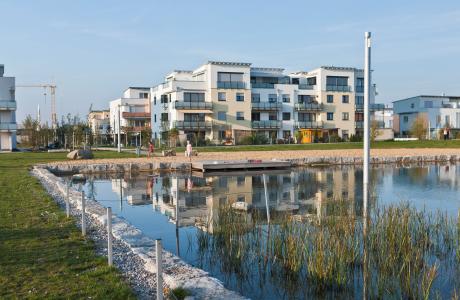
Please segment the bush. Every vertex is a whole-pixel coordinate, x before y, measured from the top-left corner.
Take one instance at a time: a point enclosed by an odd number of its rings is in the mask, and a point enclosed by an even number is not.
[[[361,136],[357,135],[351,135],[349,139],[350,142],[362,142],[363,140]]]
[[[268,142],[268,138],[265,136],[266,135],[253,133],[253,134],[244,137],[240,140],[239,144],[246,145],[256,145],[267,144]]]

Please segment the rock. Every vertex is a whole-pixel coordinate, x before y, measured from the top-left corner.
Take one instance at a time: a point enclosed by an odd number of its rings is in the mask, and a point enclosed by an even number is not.
[[[162,155],[166,157],[169,156],[176,156],[176,151],[174,150],[163,150],[162,153]]]
[[[94,157],[92,152],[91,150],[81,149],[77,149],[79,150],[74,150],[70,152],[67,154],[67,158],[72,159],[70,160],[83,159],[91,159]]]

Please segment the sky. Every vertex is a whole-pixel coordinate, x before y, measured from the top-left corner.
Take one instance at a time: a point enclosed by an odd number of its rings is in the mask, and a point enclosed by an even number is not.
[[[96,1],[0,0],[0,64],[5,64],[5,76],[15,76],[17,84],[32,84],[55,83],[57,87],[56,103],[58,118],[69,113],[85,118],[92,103],[93,109],[106,109],[110,100],[120,97],[124,89],[130,86],[153,86],[162,82],[165,75],[175,69],[193,69],[210,60],[248,62],[257,67],[282,67],[287,71],[307,71],[323,65],[346,66],[362,68],[364,63],[364,31],[372,31],[372,58],[373,80],[378,90],[377,101],[384,103],[420,94],[449,95],[460,95],[460,4],[459,0],[445,1],[375,1],[369,0],[285,1],[180,1]],[[39,104],[43,121],[49,120],[50,103],[49,94],[45,97],[42,89],[17,88],[16,95],[18,105],[17,118],[18,124],[29,114],[35,116]]]

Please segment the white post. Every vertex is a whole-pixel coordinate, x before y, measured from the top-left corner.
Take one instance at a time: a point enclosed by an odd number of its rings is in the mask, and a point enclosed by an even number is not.
[[[157,275],[157,300],[163,300],[163,294],[162,265],[162,244],[161,239],[156,239],[156,255]]]
[[[431,125],[429,120],[428,122],[428,131],[427,129],[428,133],[428,140],[431,140],[431,127],[430,129]]]
[[[369,181],[369,171],[370,149],[370,124],[369,107],[371,87],[371,70],[370,72],[371,64],[371,33],[366,31],[365,36],[365,55],[364,78],[364,138],[363,173],[363,183],[368,185]]]
[[[121,107],[122,106],[118,105],[118,153],[122,152],[121,151],[121,139],[120,141],[121,137]]]
[[[266,209],[267,219],[268,223],[270,223],[270,218],[269,203],[267,187],[266,176],[265,174],[261,175],[263,176],[264,192],[266,205]]]
[[[111,207],[107,207],[107,227],[108,253],[108,265],[111,266],[113,265],[112,243],[112,211]]]
[[[69,193],[70,185],[70,181],[67,185],[66,196],[66,215],[68,219],[70,216],[70,207],[69,203],[70,199],[70,194],[69,196],[70,192]]]
[[[86,234],[85,214],[85,205],[86,207],[85,200],[85,194],[83,190],[81,193],[81,207],[82,213],[81,217],[82,227],[82,235],[85,236]]]

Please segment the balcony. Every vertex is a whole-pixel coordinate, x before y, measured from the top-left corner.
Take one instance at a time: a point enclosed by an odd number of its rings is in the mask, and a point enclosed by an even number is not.
[[[8,100],[0,100],[0,110],[16,110],[17,106],[16,101]]]
[[[341,86],[331,85],[327,85],[326,87],[326,91],[341,92],[351,92],[351,87],[349,86]]]
[[[364,127],[364,121],[356,121],[355,124],[355,128],[358,129],[363,129]]]
[[[276,84],[272,83],[251,83],[251,88],[257,88],[270,89],[274,89],[274,85]]]
[[[314,85],[303,84],[299,84],[298,87],[299,89],[306,90],[311,90],[315,89],[316,86]]]
[[[122,112],[122,117],[126,119],[149,119],[151,118],[151,114],[148,112]]]
[[[363,93],[364,91],[364,86],[356,86],[355,89],[356,92],[359,93]]]
[[[276,102],[254,102],[252,103],[251,104],[251,109],[255,111],[273,111],[280,110],[282,107],[282,103]]]
[[[264,121],[252,121],[252,128],[255,129],[277,129],[281,128],[281,121],[275,121],[268,120]]]
[[[190,102],[176,101],[174,104],[175,109],[178,110],[212,110],[213,106],[212,107],[212,102]]]
[[[174,127],[180,130],[200,130],[211,129],[212,127],[212,122],[200,121],[175,121],[174,123]]]
[[[295,122],[295,128],[300,129],[319,129],[323,128],[323,123],[318,121],[299,121]]]
[[[246,87],[246,86],[245,82],[240,82],[236,81],[234,82],[217,82],[217,88],[222,89],[245,89]]]
[[[319,103],[296,103],[295,106],[295,110],[298,111],[322,111],[323,109],[323,104]]]
[[[16,131],[17,129],[17,124],[15,123],[0,123],[0,132],[7,132]]]
[[[370,108],[369,106],[370,111],[375,111],[384,110],[386,105],[378,103],[377,103],[370,104]],[[363,111],[364,109],[364,104],[355,104],[355,110],[358,111]]]

